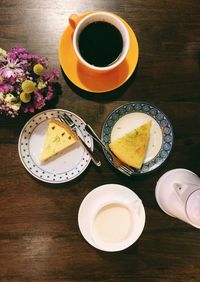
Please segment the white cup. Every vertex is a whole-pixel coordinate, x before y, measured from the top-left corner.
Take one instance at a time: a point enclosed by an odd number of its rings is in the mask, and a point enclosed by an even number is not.
[[[119,201],[115,202],[111,201],[110,202],[106,202],[98,206],[92,220],[91,231],[92,237],[95,243],[99,248],[116,250],[120,249],[124,245],[131,245],[135,230],[134,231],[133,224],[137,226],[140,218],[135,216],[133,219],[132,207]],[[103,223],[97,224],[97,220],[104,212],[104,217],[102,216]],[[137,206],[135,203],[134,207],[137,213]],[[116,222],[116,215],[118,219],[118,222]],[[113,212],[110,211],[113,209]],[[139,205],[140,203],[138,199]]]
[[[167,172],[158,180],[155,191],[156,201],[157,199],[158,204],[163,211],[169,215],[180,219],[195,227],[200,229],[200,178],[195,174],[191,171],[184,169],[178,168],[180,169],[174,169]]]
[[[69,19],[70,24],[74,30],[73,39],[73,47],[79,61],[79,62],[90,70],[94,72],[102,73],[110,71],[114,69],[122,63],[125,59],[127,55],[129,49],[130,43],[130,39],[128,31],[125,25],[121,20],[120,18],[111,13],[102,11],[100,12],[95,12],[88,15],[81,19],[78,15],[72,14]],[[93,65],[86,61],[82,56],[79,49],[79,37],[82,31],[83,31],[85,27],[94,22],[99,22],[97,21],[102,21],[107,22],[113,25],[117,28],[121,35],[122,36],[123,46],[122,50],[118,58],[112,63],[107,66],[102,67],[96,66]]]

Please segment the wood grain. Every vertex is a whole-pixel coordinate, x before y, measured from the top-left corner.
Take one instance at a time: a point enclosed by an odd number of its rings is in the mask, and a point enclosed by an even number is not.
[[[0,117],[0,281],[68,281],[72,282],[95,281],[121,282],[140,281],[161,281],[198,282],[200,278],[200,249],[199,230],[165,214],[159,209],[154,196],[155,185],[161,175],[171,169],[181,167],[189,169],[199,174],[200,138],[200,27],[200,3],[195,0],[159,1],[151,0],[147,1],[119,0],[75,1],[67,0],[50,1],[0,0],[0,47],[7,50],[15,45],[27,48],[31,51],[49,57],[50,67],[56,66],[61,72],[62,93],[56,106],[76,113],[88,123],[100,134],[103,123],[111,111],[128,101],[147,101],[157,106],[167,115],[173,125],[175,137],[173,150],[167,162],[155,172],[142,177],[128,178],[116,172],[110,165],[100,151],[99,156],[102,162],[102,168],[98,170],[91,164],[79,178],[71,182],[55,186],[38,181],[28,174],[20,162],[17,146],[19,134],[23,126],[30,116],[25,116],[14,119]],[[114,12],[125,19],[134,30],[138,39],[140,52],[138,65],[133,75],[125,85],[109,93],[96,94],[84,92],[72,84],[63,74],[58,61],[58,46],[60,37],[68,22],[69,15],[73,12],[81,13],[98,9]],[[116,183],[124,185],[135,191],[144,203],[146,214],[146,223],[143,234],[136,243],[128,249],[118,253],[108,253],[99,251],[90,246],[80,234],[77,221],[78,209],[84,197],[95,187],[109,183]]]

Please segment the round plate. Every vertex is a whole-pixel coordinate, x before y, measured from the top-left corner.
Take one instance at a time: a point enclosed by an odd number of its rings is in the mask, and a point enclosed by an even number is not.
[[[85,197],[80,206],[78,214],[78,222],[79,228],[83,236],[88,243],[94,247],[100,250],[109,252],[120,251],[127,248],[133,244],[140,236],[143,230],[145,223],[145,212],[144,207],[140,199],[133,191],[126,187],[121,185],[115,184],[107,184],[98,187],[93,190]],[[96,239],[94,235],[95,234],[93,230],[95,217],[102,207],[106,206],[109,204],[114,204],[121,205],[125,208],[130,212],[131,224],[130,232],[128,234],[125,239],[118,242],[106,242]],[[118,221],[121,227],[125,225],[121,222],[121,218],[118,216]],[[105,225],[109,223],[105,221],[111,219],[107,218],[104,218]]]
[[[116,89],[127,81],[134,71],[137,64],[139,51],[137,40],[135,34],[131,28],[124,20],[120,18],[124,23],[128,30],[130,37],[130,47],[126,59],[117,68],[112,71],[108,72],[104,74],[95,74],[92,72],[87,70],[84,66],[79,63],[76,55],[73,48],[73,44],[72,40],[73,34],[73,29],[69,24],[63,33],[60,40],[59,47],[59,58],[61,66],[64,72],[71,82],[80,88],[86,91],[91,92],[99,93],[106,92]],[[80,15],[80,19],[84,17],[89,13],[84,13],[86,14]]]
[[[144,102],[132,102],[123,105],[118,108],[111,113],[106,120],[104,124],[102,129],[101,138],[106,145],[110,144],[113,141],[121,137],[132,130],[140,126],[150,120],[152,120],[150,139],[145,158],[144,163],[140,170],[132,171],[135,175],[147,173],[159,167],[166,160],[169,155],[173,145],[173,131],[172,126],[167,117],[167,116],[154,106],[148,103]],[[113,166],[112,160],[107,152],[104,150],[105,156]]]
[[[58,154],[53,158],[49,161],[44,164],[40,164],[39,158],[44,142],[48,125],[49,120],[52,118],[57,118],[59,114],[68,114],[76,124],[78,129],[77,132],[80,137],[84,140],[91,149],[93,149],[93,141],[89,134],[86,133],[85,128],[85,123],[80,117],[73,113],[69,111],[60,109],[53,109],[44,111],[38,114],[33,117],[26,123],[21,132],[18,143],[18,149],[19,155],[23,165],[30,174],[36,178],[42,181],[50,183],[60,183],[67,182],[79,176],[87,167],[91,159],[89,155],[83,147],[79,141],[74,144],[70,147],[64,151]]]

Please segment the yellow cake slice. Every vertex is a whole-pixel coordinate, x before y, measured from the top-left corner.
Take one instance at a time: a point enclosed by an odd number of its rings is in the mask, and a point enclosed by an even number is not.
[[[44,145],[41,152],[40,157],[40,162],[42,163],[54,156],[58,153],[69,147],[77,141],[77,137],[70,127],[60,121],[55,119],[51,119],[49,122],[45,139]]]
[[[137,169],[140,169],[144,161],[145,156],[149,141],[150,136],[151,122],[152,121],[150,121],[128,133],[122,137],[110,143],[109,146],[112,151],[120,160],[128,165]]]

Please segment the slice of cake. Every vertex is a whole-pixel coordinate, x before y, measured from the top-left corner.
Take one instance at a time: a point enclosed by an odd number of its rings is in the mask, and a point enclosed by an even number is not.
[[[150,121],[139,127],[128,133],[122,137],[110,143],[109,146],[112,151],[120,160],[128,165],[137,169],[140,169],[144,161],[145,156],[149,141],[150,136],[151,122],[152,121]]]
[[[70,127],[60,121],[56,119],[51,119],[49,122],[47,131],[43,148],[42,149],[40,156],[40,162],[42,163],[44,162],[58,153],[69,147],[77,141],[77,137],[75,133],[72,131]]]

